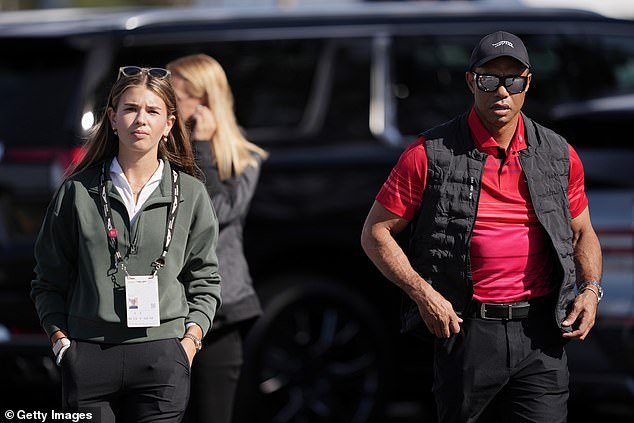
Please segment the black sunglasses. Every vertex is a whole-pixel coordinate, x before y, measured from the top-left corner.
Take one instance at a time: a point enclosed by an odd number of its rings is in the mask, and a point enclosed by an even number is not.
[[[136,66],[124,66],[119,68],[119,75],[118,77],[119,79],[122,75],[126,77],[133,77],[142,74],[146,73],[154,78],[160,79],[164,79],[170,76],[171,72],[169,70],[162,68],[157,68],[153,67],[149,68],[145,68]]]
[[[509,76],[501,76],[490,74],[480,74],[472,71],[475,77],[477,87],[484,92],[495,92],[500,86],[504,86],[509,94],[517,94],[522,92],[525,90],[528,80],[528,76],[517,76],[513,75]]]

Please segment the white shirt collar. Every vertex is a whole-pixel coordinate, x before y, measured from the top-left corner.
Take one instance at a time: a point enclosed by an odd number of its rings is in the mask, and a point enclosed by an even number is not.
[[[112,161],[110,168],[110,173],[113,184],[116,188],[122,198],[129,215],[131,225],[133,225],[139,212],[147,200],[153,192],[159,185],[163,175],[164,163],[162,159],[159,159],[159,165],[157,169],[144,186],[140,192],[138,200],[135,205],[133,191],[116,157]]]

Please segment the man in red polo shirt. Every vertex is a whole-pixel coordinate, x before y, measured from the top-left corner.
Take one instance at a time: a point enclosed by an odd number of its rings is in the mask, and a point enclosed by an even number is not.
[[[522,41],[513,34],[500,31],[483,37],[474,49],[465,81],[475,98],[471,111],[425,133],[405,150],[378,194],[365,223],[362,235],[362,248],[384,275],[408,294],[403,316],[404,331],[425,329],[435,336],[434,389],[440,422],[482,422],[492,418],[506,422],[565,422],[567,417],[568,373],[564,344],[568,339],[585,339],[594,324],[598,302],[602,298],[600,245],[589,218],[582,163],[573,148],[560,136],[520,113],[532,79],[528,54]],[[393,236],[409,226],[413,227],[407,254],[398,245]]]

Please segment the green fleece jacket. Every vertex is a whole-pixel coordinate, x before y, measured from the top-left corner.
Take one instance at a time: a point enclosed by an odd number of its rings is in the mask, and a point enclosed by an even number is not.
[[[67,179],[57,192],[49,206],[35,246],[35,278],[31,284],[31,294],[44,329],[49,336],[57,330],[66,330],[71,338],[104,343],[130,343],[182,337],[187,323],[197,323],[207,334],[220,303],[220,279],[215,249],[218,235],[218,221],[203,182],[187,174],[180,173],[181,195],[172,239],[164,266],[158,271],[160,327],[127,328],[126,315],[124,271],[114,266],[114,255],[108,241],[98,193],[101,164],[87,169]],[[130,275],[148,275],[152,273],[152,262],[160,256],[163,248],[168,208],[172,199],[171,166],[165,161],[163,177],[158,187],[147,200],[132,227],[125,207],[117,190],[110,181],[106,182],[120,251]]]

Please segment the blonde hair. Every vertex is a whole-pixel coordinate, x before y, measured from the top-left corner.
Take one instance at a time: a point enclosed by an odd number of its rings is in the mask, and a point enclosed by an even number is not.
[[[116,110],[122,94],[129,88],[138,86],[147,88],[159,96],[166,103],[167,116],[175,116],[176,120],[166,140],[159,142],[158,157],[168,161],[175,168],[193,176],[200,177],[200,171],[195,162],[193,151],[183,120],[178,113],[175,93],[168,78],[160,78],[154,77],[145,72],[135,76],[123,76],[115,82],[110,92],[105,109],[98,122],[89,134],[82,151],[83,155],[80,161],[66,173],[75,174],[89,167],[100,163],[117,155],[119,142],[118,138],[111,129],[107,109],[111,107]]]
[[[262,160],[268,158],[268,153],[264,150],[246,139],[238,126],[234,112],[234,99],[226,75],[220,64],[210,56],[203,54],[197,54],[179,58],[169,63],[167,67],[173,74],[179,76],[185,81],[186,91],[190,96],[201,99],[206,97],[207,101],[216,121],[217,127],[211,141],[213,151],[216,161],[220,179],[225,180],[235,175],[240,176],[248,165],[257,167],[259,162],[252,154],[258,155]]]

